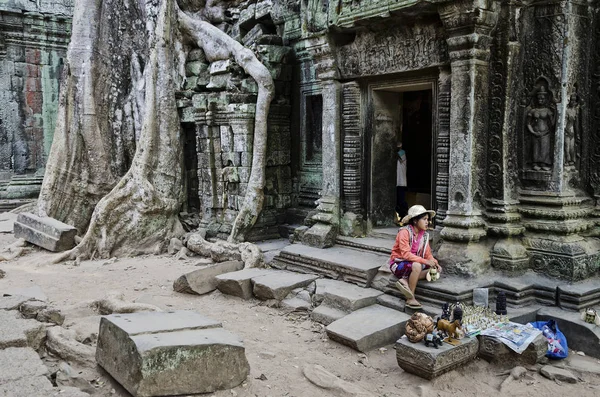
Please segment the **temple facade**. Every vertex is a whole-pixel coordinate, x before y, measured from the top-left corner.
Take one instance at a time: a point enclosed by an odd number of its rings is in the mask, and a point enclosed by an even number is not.
[[[600,66],[600,5],[597,1],[429,0],[342,0],[334,3],[324,0],[267,0],[233,3],[216,26],[253,50],[270,70],[276,86],[269,119],[264,209],[249,238],[254,241],[293,233],[296,240],[313,247],[325,248],[334,245],[339,236],[365,237],[395,225],[397,145],[401,143],[407,155],[407,204],[421,204],[436,211],[433,234],[436,254],[448,272],[463,276],[479,276],[492,268],[512,275],[532,270],[548,276],[574,281],[596,276],[600,267]],[[198,214],[199,224],[211,236],[226,237],[246,192],[251,167],[257,85],[233,60],[209,62],[200,49],[192,49],[187,58],[185,84],[177,94],[184,138],[187,201],[182,211]],[[29,70],[26,56],[31,50],[23,37],[7,34],[7,12],[0,11],[0,62],[12,62],[11,79],[1,78],[0,96],[29,92],[14,81],[28,81],[23,73],[57,73],[68,20],[25,13],[18,18],[30,18],[31,26],[41,23],[59,27],[44,46],[57,54]],[[11,173],[43,167],[43,146],[29,148],[26,166],[12,160]],[[0,139],[7,139],[7,126],[28,121],[27,115],[9,118],[2,104]],[[10,166],[3,151],[16,149],[0,141],[0,172]],[[34,142],[47,142],[46,125],[38,123]],[[43,83],[40,88],[44,108],[57,105],[46,97]]]
[[[70,36],[73,0],[0,0],[0,210],[8,210],[38,196],[41,185],[47,157],[51,145],[58,106],[60,78]]]

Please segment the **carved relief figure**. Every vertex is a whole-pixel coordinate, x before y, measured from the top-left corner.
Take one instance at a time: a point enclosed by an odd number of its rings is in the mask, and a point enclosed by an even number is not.
[[[223,193],[223,207],[229,209],[238,210],[239,208],[236,195],[238,194],[237,187],[240,181],[240,179],[237,168],[233,164],[231,160],[228,160],[227,166],[224,167],[222,171]]]
[[[556,114],[550,102],[550,94],[543,83],[537,90],[533,99],[533,105],[527,110],[526,127],[531,139],[532,168],[535,170],[542,170],[546,171],[550,170],[553,163],[551,150],[552,144],[552,135],[555,125],[555,120]]]
[[[566,120],[564,134],[564,147],[565,165],[570,166],[574,166],[576,161],[576,142],[578,138],[578,126],[580,105],[579,96],[574,92],[570,97],[569,103],[566,112]]]

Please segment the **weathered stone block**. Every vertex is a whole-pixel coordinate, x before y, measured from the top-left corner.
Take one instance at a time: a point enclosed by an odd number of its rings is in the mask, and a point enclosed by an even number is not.
[[[317,307],[311,312],[311,319],[316,322],[320,323],[324,325],[328,325],[342,318],[348,314],[348,313],[338,309],[330,307],[325,304],[322,304]]]
[[[29,378],[47,375],[48,370],[44,365],[39,356],[32,348],[18,348],[13,347],[0,350],[0,384],[14,381],[25,378]]]
[[[274,270],[253,268],[249,268],[236,272],[228,273],[217,276],[217,287],[222,293],[239,297],[243,299],[251,299],[253,296],[253,289],[251,280],[252,278],[264,276],[273,272]]]
[[[214,62],[210,64],[210,75],[214,75],[228,73],[231,69],[231,62],[228,58],[227,60],[219,60]]]
[[[309,229],[302,235],[302,243],[312,247],[325,248],[333,246],[335,240],[336,232],[336,228],[331,225],[321,224],[319,223],[314,225]]]
[[[101,320],[96,356],[96,361],[127,390],[136,397],[166,396],[174,395],[208,393],[237,386],[245,379],[249,372],[249,366],[245,356],[245,349],[240,339],[231,333],[218,327],[219,323],[193,312],[174,312],[170,313],[140,313],[105,316]]]
[[[487,361],[500,364],[507,364],[513,366],[518,364],[523,365],[534,365],[541,361],[545,356],[548,346],[547,340],[543,335],[539,335],[527,348],[521,355],[510,349],[496,338],[481,335],[477,337],[479,340],[479,350],[478,355]]]
[[[6,311],[2,310],[0,313],[0,349],[11,347],[30,347],[37,350],[41,346],[46,334],[44,325],[35,320],[27,319],[23,319],[20,313],[16,311]]]
[[[186,76],[198,76],[203,72],[207,71],[208,70],[208,66],[206,63],[198,61],[193,61],[195,62],[190,62],[186,63],[185,68]]]
[[[301,274],[284,271],[272,271],[271,273],[257,278],[252,279],[254,295],[258,298],[264,300],[274,299],[282,301],[293,289],[306,286],[319,277],[315,275]]]
[[[328,325],[326,329],[327,334],[330,339],[349,346],[356,350],[363,352],[392,343],[396,340],[403,334],[406,321],[411,317],[406,314],[380,305],[373,305],[354,312]]]
[[[217,287],[217,283],[216,276],[226,273],[238,271],[243,269],[244,263],[240,261],[227,261],[206,266],[183,275],[173,282],[173,289],[177,292],[202,295],[214,291]]]
[[[189,61],[193,61],[206,62],[206,57],[204,51],[201,49],[192,49],[189,53],[187,59]]]
[[[318,279],[316,282],[316,291],[314,297],[315,301],[321,301],[328,306],[348,312],[351,312],[375,304],[378,296],[382,295],[382,292],[371,288],[364,288],[351,284],[340,281],[327,279]]]
[[[431,347],[427,347],[422,343],[413,343],[404,337],[397,341],[394,347],[396,351],[396,355],[398,364],[403,370],[426,379],[432,379],[446,372],[456,369],[462,365],[472,360],[476,357],[478,351],[479,345],[477,338],[470,338],[462,339],[460,345],[454,346],[444,343],[437,349]]]
[[[74,227],[49,217],[39,217],[30,213],[20,213],[14,224],[14,234],[16,238],[22,238],[31,243],[51,251],[63,251],[72,248],[75,244],[75,237],[78,231]]]

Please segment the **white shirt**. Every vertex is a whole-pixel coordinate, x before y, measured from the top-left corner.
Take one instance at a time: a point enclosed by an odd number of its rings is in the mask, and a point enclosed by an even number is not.
[[[406,175],[407,165],[406,153],[402,150],[402,155],[398,157],[397,164],[397,186],[403,186],[403,187],[407,186],[407,179]]]

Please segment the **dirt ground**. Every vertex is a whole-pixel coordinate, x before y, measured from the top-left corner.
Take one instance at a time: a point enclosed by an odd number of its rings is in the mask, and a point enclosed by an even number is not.
[[[99,317],[89,306],[90,301],[104,297],[109,291],[120,291],[127,300],[154,304],[166,310],[193,310],[221,321],[223,327],[243,337],[251,372],[246,381],[234,389],[209,394],[216,397],[235,396],[296,396],[334,396],[349,395],[342,392],[321,389],[308,381],[302,373],[303,366],[318,364],[342,379],[360,386],[378,396],[484,396],[497,394],[499,386],[506,376],[500,376],[506,369],[478,360],[431,381],[406,373],[397,365],[393,346],[369,352],[365,357],[351,349],[329,340],[320,324],[312,322],[305,313],[291,313],[262,305],[260,301],[245,301],[215,292],[202,296],[197,296],[177,293],[172,290],[172,282],[185,272],[193,270],[201,258],[193,258],[183,261],[167,256],[149,256],[121,259],[109,264],[106,260],[86,261],[77,266],[73,263],[65,264],[51,264],[52,253],[31,248],[28,253],[14,260],[0,263],[0,268],[6,272],[6,277],[0,280],[0,292],[7,288],[38,285],[56,307],[60,308],[66,316],[65,327],[88,327],[89,332],[97,332]],[[600,375],[580,374],[580,381],[576,384],[560,383],[548,380],[532,370],[525,378],[514,382],[506,390],[506,394],[516,396],[540,396],[561,395],[600,396]],[[94,396],[130,396],[97,367],[94,372]],[[0,250],[15,241],[11,234],[0,234]]]

